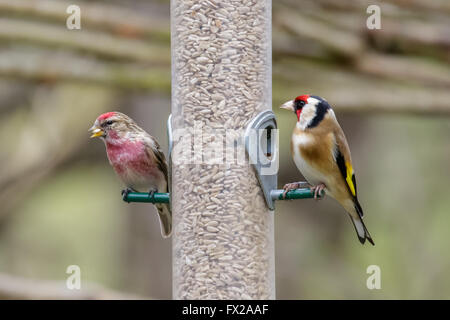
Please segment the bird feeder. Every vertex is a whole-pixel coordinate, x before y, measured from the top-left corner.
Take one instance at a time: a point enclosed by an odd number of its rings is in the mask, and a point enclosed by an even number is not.
[[[173,218],[172,249],[173,255],[173,299],[275,299],[274,246],[274,201],[283,199],[283,190],[277,190],[277,171],[278,155],[276,121],[271,109],[271,0],[199,0],[171,0],[172,61],[172,116],[168,122],[171,188],[169,193],[128,193],[123,199],[128,202],[171,203]],[[285,199],[313,198],[313,192],[308,188],[289,191]]]
[[[239,157],[240,151],[245,150],[242,139],[248,124],[261,112],[271,108],[271,0],[238,1],[234,0],[171,0],[172,63],[172,122],[174,138],[172,156],[173,266],[173,298],[178,299],[275,299],[274,275],[273,214],[267,206],[264,194],[253,166],[247,162],[241,163]]]

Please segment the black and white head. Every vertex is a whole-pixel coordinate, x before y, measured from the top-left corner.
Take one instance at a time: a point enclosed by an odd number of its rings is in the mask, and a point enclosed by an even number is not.
[[[297,125],[304,129],[313,128],[317,126],[324,118],[327,113],[330,112],[334,114],[330,106],[326,100],[318,96],[310,95],[301,95],[292,100],[288,101],[281,106],[280,108],[286,109],[292,111],[296,114],[298,121]]]

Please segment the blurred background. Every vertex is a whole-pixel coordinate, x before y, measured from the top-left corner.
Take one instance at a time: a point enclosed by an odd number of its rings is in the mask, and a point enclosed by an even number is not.
[[[106,111],[119,110],[128,114],[159,140],[167,152],[166,121],[170,111],[170,59],[169,0],[58,1],[54,0],[0,0],[0,298],[103,298],[120,297],[171,298],[171,241],[161,239],[157,217],[152,205],[123,203],[120,196],[121,185],[109,165],[102,142],[90,140],[87,131],[97,116]],[[450,2],[445,0],[387,0],[383,1],[277,0],[273,2],[273,106],[281,129],[279,186],[302,179],[289,154],[289,139],[296,119],[291,113],[278,111],[279,104],[300,94],[309,93],[323,96],[333,105],[351,147],[361,203],[365,211],[365,221],[376,243],[375,247],[361,246],[343,209],[330,198],[320,202],[310,200],[277,202],[275,223],[277,299],[450,299],[450,200],[448,196],[450,175]],[[80,265],[83,291],[70,293],[64,286],[67,265]],[[77,4],[81,9],[81,30],[66,30],[67,6]],[[371,3],[381,6],[381,30],[368,30],[366,9]],[[373,264],[381,267],[381,290],[368,290],[366,268]]]

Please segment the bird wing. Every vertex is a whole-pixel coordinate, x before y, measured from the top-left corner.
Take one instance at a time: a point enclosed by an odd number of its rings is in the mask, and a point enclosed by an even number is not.
[[[165,156],[158,143],[151,135],[149,141],[146,142],[146,149],[145,149],[149,157],[154,159],[155,163],[156,163],[158,168],[163,174],[165,178],[166,184],[168,180],[168,168]],[[163,192],[162,190],[159,192]]]
[[[335,148],[335,156],[337,164],[342,175],[352,196],[355,197],[357,196],[356,182],[354,173],[349,149],[348,144],[344,135],[341,128],[340,130],[336,130],[335,135],[335,139],[336,143]]]
[[[158,169],[163,173],[166,184],[166,190],[158,190],[158,192],[170,192],[169,188],[168,171],[168,167],[165,156],[158,143],[152,136],[148,135],[148,137],[146,140],[146,149],[147,155],[154,160],[157,165]],[[166,238],[170,236],[172,231],[172,216],[170,204],[165,204],[159,203],[155,205],[158,212],[161,228],[162,237]]]
[[[154,152],[158,165],[158,167],[163,173],[166,180],[167,182],[168,178],[168,168],[164,153],[161,150],[158,145],[158,147]]]
[[[353,199],[355,205],[355,209],[361,218],[363,216],[363,212],[358,200],[357,199],[357,192],[356,177],[352,165],[351,157],[349,147],[346,139],[342,130],[339,125],[334,133],[335,139],[335,157],[337,165],[342,176],[346,184],[348,190]]]

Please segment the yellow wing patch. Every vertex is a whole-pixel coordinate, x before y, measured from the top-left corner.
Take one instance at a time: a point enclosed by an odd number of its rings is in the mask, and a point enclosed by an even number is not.
[[[353,175],[353,170],[352,165],[348,162],[345,163],[346,167],[346,181],[348,185],[353,196],[356,196],[356,193],[354,184],[352,179]]]

